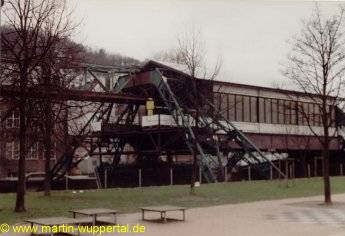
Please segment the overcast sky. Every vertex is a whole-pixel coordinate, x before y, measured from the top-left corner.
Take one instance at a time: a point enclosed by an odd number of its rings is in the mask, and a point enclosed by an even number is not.
[[[70,0],[71,6],[75,6],[75,16],[79,19],[83,19],[79,34],[74,37],[77,41],[95,48],[103,48],[110,52],[119,53],[142,60],[152,57],[154,53],[163,50],[168,50],[176,45],[176,38],[178,34],[193,26],[197,28],[202,32],[203,40],[206,44],[207,56],[211,64],[220,54],[223,59],[222,79],[233,82],[267,86],[271,86],[275,82],[280,82],[285,79],[279,74],[289,49],[287,40],[300,31],[301,27],[301,19],[306,18],[311,15],[314,6],[314,2],[290,1],[232,1],[152,0],[147,1],[143,0],[134,1],[128,0]],[[320,7],[326,16],[336,11],[339,3],[335,2],[321,2]]]

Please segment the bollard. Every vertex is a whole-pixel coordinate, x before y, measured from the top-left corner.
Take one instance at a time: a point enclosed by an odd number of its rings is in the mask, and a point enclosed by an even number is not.
[[[173,185],[173,170],[174,169],[170,168],[170,185]]]
[[[252,167],[248,166],[248,181],[251,181],[251,168]]]
[[[139,187],[142,187],[142,170],[140,169],[138,170],[138,174],[139,180],[138,178],[139,182]]]
[[[65,181],[66,189],[67,191],[68,189],[68,184],[69,186],[68,181],[68,177],[69,176],[65,175],[65,179],[66,183]]]
[[[293,175],[293,164],[292,163],[289,167],[290,177],[291,178],[295,177]]]
[[[343,176],[343,165],[344,164],[340,163],[340,175]]]
[[[228,177],[227,174],[228,176],[227,171],[227,167],[224,167],[224,182],[227,182],[228,181]]]
[[[108,172],[106,169],[104,172],[104,187],[106,190],[107,186],[107,182],[108,176],[107,178],[108,174]]]
[[[314,160],[314,175],[316,178],[317,174],[318,165],[316,157]]]
[[[270,180],[273,180],[273,168],[271,164],[270,169]]]
[[[200,185],[202,182],[202,169],[200,165],[199,167],[199,179]]]

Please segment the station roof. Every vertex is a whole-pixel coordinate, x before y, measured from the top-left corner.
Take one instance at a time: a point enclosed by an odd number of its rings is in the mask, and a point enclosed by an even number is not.
[[[208,81],[214,85],[224,86],[231,87],[243,88],[255,90],[265,91],[286,94],[293,95],[302,97],[311,96],[316,96],[314,97],[320,96],[317,94],[307,93],[300,91],[290,89],[284,89],[278,88],[268,87],[253,85],[244,84],[218,80],[209,80],[201,78],[195,78],[202,81]],[[185,70],[180,66],[174,63],[168,63],[152,60],[148,60],[143,66],[141,70],[141,72],[157,69],[166,70],[168,70],[178,75],[186,78],[190,78],[191,77],[186,70]],[[333,96],[329,96],[330,99]]]

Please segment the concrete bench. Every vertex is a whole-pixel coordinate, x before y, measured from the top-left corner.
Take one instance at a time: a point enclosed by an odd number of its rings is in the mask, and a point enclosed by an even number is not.
[[[33,227],[35,225],[52,227],[55,226],[70,225],[74,225],[89,224],[92,222],[91,218],[81,218],[77,219],[65,217],[51,217],[47,218],[44,218],[28,219],[24,221],[28,223]],[[79,235],[79,232],[65,232],[68,234],[75,235]],[[54,233],[52,232],[40,232],[45,234],[54,235]],[[39,232],[33,232],[30,234],[37,233],[41,233]]]
[[[160,220],[161,220],[165,223],[166,223],[168,219],[175,220],[185,221],[186,217],[185,212],[186,208],[182,207],[165,205],[163,206],[154,206],[142,207],[140,208],[142,213],[142,220],[148,220],[146,219],[145,218],[145,212],[156,212],[160,213]],[[173,211],[181,211],[182,213],[182,220],[178,219],[167,218],[167,212],[171,212]]]
[[[73,210],[69,211],[72,212],[74,220],[76,218],[77,214],[87,216],[92,217],[92,225],[95,226],[97,222],[97,217],[103,215],[103,216],[108,215],[114,216],[113,217],[114,221],[112,223],[116,224],[117,223],[117,219],[116,219],[118,211],[117,210],[102,208],[93,208],[89,209],[87,209]],[[110,222],[105,222],[108,223]]]

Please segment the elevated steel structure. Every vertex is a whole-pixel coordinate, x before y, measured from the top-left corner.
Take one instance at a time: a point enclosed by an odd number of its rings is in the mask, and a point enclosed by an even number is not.
[[[100,103],[79,133],[71,139],[70,146],[52,169],[52,180],[60,179],[72,168],[78,165],[86,156],[76,161],[72,160],[76,148],[84,142],[91,143],[87,156],[102,155],[102,147],[107,149],[106,154],[112,155],[113,159],[110,166],[104,166],[101,160],[100,166],[96,168],[97,175],[103,175],[106,168],[113,170],[119,163],[121,155],[131,153],[136,154],[139,162],[151,157],[156,158],[163,154],[169,156],[176,154],[186,154],[197,155],[199,165],[202,169],[204,179],[209,182],[216,182],[222,162],[222,154],[227,155],[230,151],[235,153],[229,163],[235,165],[242,160],[261,171],[263,165],[271,165],[281,177],[286,175],[272,162],[239,130],[229,121],[219,114],[215,115],[213,111],[213,105],[211,100],[205,100],[205,105],[209,109],[201,110],[196,113],[190,104],[191,97],[184,98],[184,93],[188,92],[188,75],[182,73],[180,78],[176,78],[177,71],[172,71],[165,68],[134,67],[113,67],[84,64],[78,67],[84,72],[81,85],[76,89],[66,89],[62,90],[54,89],[45,90],[38,88],[31,88],[26,91],[26,96],[35,99],[43,99],[48,97],[52,101],[84,101]],[[159,127],[146,128],[133,123],[138,114],[139,107],[145,104],[148,98],[153,98],[161,111],[171,116],[175,123],[175,127]],[[7,97],[16,97],[21,95],[17,87],[3,86],[0,90],[0,96]],[[86,132],[88,126],[93,122],[102,121],[102,130],[95,132]],[[109,121],[118,104],[121,104],[121,109],[116,111],[118,115],[115,120]],[[129,152],[124,150],[125,144],[130,144],[134,149]],[[190,119],[195,122],[192,126]]]
[[[223,153],[227,154],[231,151],[236,153],[231,161],[234,166],[240,161],[244,161],[261,172],[263,165],[272,166],[280,176],[285,177],[284,173],[269,159],[239,130],[229,121],[220,115],[211,114],[214,109],[211,101],[207,101],[208,110],[196,113],[188,103],[188,99],[181,99],[181,90],[187,86],[186,79],[176,79],[169,71],[156,69],[128,71],[126,75],[118,77],[114,87],[109,87],[107,92],[117,94],[134,94],[138,97],[152,97],[163,110],[173,117],[176,127],[147,129],[133,124],[134,120],[137,115],[139,106],[144,103],[128,103],[114,122],[108,122],[115,103],[102,104],[100,108],[90,120],[103,121],[103,126],[101,131],[90,134],[85,137],[92,143],[88,155],[101,155],[101,147],[105,147],[109,151],[105,152],[114,156],[111,166],[104,166],[102,162],[97,169],[97,175],[104,175],[104,169],[113,170],[118,165],[121,155],[125,154],[124,148],[126,144],[130,144],[134,149],[133,153],[137,154],[138,161],[148,158],[157,158],[161,155],[182,154],[197,155],[199,165],[202,169],[204,179],[208,182],[216,182],[222,165],[221,157]],[[60,168],[53,169],[54,177],[58,178],[71,168],[79,163],[82,159],[77,162],[73,163],[70,155],[60,161]],[[215,136],[219,137],[223,142],[215,142]],[[190,117],[195,121],[194,127],[190,123]],[[100,83],[93,73],[92,75],[96,83]],[[104,91],[107,86],[100,86]],[[234,143],[238,148],[233,148]],[[169,137],[169,141],[163,137]]]

